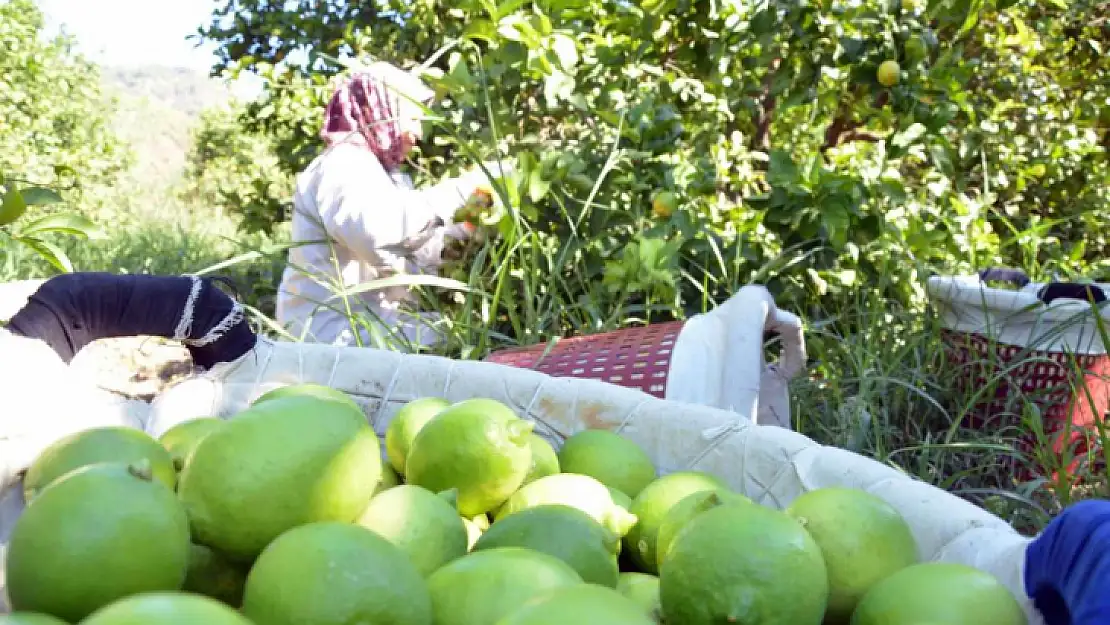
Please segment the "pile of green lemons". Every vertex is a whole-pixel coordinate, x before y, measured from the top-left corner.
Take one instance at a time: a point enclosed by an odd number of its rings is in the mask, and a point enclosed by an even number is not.
[[[989,574],[957,564],[921,561],[910,526],[888,503],[859,489],[822,488],[800,495],[783,511],[754,502],[719,477],[690,469],[661,474],[647,451],[617,433],[595,429],[541,438],[534,424],[498,401],[478,398],[452,403],[436,398],[418,398],[404,405],[389,423],[383,444],[351,397],[329,388],[302,383],[267,393],[232,419],[203,418],[180,424],[156,440],[139,431],[121,428],[91,429],[60,440],[41,453],[24,477],[26,509],[13,528],[6,559],[6,584],[13,613],[0,616],[0,625],[247,625],[713,625],[725,623],[748,625],[1022,625],[1025,617],[1011,593]]]

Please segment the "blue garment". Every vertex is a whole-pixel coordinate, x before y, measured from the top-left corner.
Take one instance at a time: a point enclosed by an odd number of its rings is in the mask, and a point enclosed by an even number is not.
[[[1069,506],[1027,548],[1024,581],[1026,591],[1044,618],[1046,625],[1110,625],[1110,500],[1088,500]]]

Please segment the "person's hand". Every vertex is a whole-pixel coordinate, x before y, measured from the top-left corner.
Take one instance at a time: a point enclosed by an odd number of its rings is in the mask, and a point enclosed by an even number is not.
[[[493,189],[488,185],[477,185],[468,198],[465,204],[455,213],[453,222],[470,224],[476,226],[485,222],[492,214],[497,197]]]

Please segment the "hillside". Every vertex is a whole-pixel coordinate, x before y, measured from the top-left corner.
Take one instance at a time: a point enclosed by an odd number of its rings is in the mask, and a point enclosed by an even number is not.
[[[116,98],[115,127],[120,136],[132,144],[136,155],[133,177],[147,187],[169,185],[176,181],[182,170],[190,143],[191,132],[204,109],[229,102],[231,91],[219,81],[199,72],[182,68],[146,66],[142,67],[103,67],[101,71],[106,96]]]

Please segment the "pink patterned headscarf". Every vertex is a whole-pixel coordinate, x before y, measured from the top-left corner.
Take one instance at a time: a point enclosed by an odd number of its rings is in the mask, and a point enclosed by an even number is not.
[[[397,91],[405,86],[390,83],[404,82],[404,77],[415,82],[416,78],[383,63],[376,63],[366,70],[350,76],[335,91],[326,109],[321,137],[329,147],[341,142],[355,142],[368,148],[388,171],[396,169],[403,160],[408,147],[403,139],[404,127],[410,123],[415,106]],[[425,102],[431,100],[429,91],[418,84],[409,97]],[[405,75],[399,81],[397,75]]]

